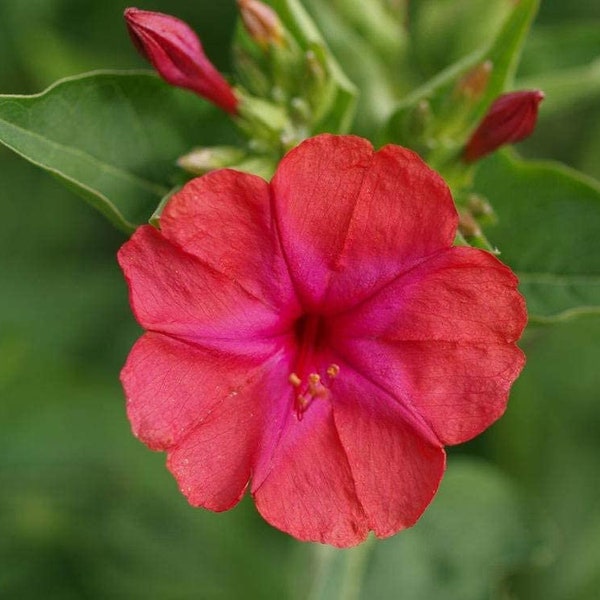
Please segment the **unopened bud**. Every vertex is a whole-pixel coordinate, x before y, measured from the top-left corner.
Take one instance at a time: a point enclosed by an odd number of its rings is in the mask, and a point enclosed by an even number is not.
[[[477,65],[463,76],[458,83],[457,88],[457,92],[463,96],[471,100],[476,100],[482,96],[487,86],[493,67],[492,62],[488,60]]]
[[[272,178],[276,169],[276,161],[266,156],[249,156],[238,163],[229,167],[229,168],[256,175],[268,181]]]
[[[471,214],[476,218],[491,221],[495,220],[495,213],[490,203],[483,197],[477,194],[470,194],[467,199],[467,206]]]
[[[481,229],[473,215],[467,210],[462,209],[458,211],[459,219],[458,229],[461,234],[466,238],[471,238],[476,237],[481,235]]]
[[[238,101],[227,82],[205,55],[200,41],[193,30],[184,22],[172,16],[156,12],[146,11],[135,8],[127,8],[124,15],[130,36],[137,49],[154,67],[163,79],[172,85],[191,90],[231,114],[237,114]]]
[[[503,145],[517,142],[527,137],[533,132],[537,119],[539,103],[545,98],[543,92],[535,90],[508,93],[500,96],[494,102],[486,115],[471,137],[466,146],[463,157],[466,162],[473,162],[494,151]]]
[[[279,143],[282,135],[289,127],[289,121],[287,111],[283,108],[267,100],[247,95],[242,95],[239,107],[239,115],[238,124],[247,134],[251,139]],[[266,150],[266,148],[257,149],[258,151]]]
[[[227,146],[216,146],[212,147],[196,148],[187,154],[178,159],[177,164],[186,171],[195,175],[202,175],[216,169],[230,167],[238,163],[245,157],[245,153],[238,148]]]
[[[255,42],[264,49],[268,48],[270,44],[280,45],[283,43],[284,33],[281,22],[276,12],[269,6],[258,0],[238,0],[238,5],[242,21],[248,33]]]

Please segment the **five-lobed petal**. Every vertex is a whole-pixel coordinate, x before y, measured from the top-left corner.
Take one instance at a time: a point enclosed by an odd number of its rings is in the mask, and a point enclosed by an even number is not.
[[[142,226],[118,255],[130,287],[132,308],[147,332],[133,348],[122,374],[133,432],[151,448],[168,451],[168,465],[191,504],[225,511],[239,501],[249,483],[258,509],[267,521],[298,538],[346,547],[361,542],[370,531],[383,538],[415,523],[435,494],[445,467],[444,445],[468,440],[488,427],[505,409],[509,388],[523,366],[523,355],[515,344],[526,323],[525,307],[512,272],[484,250],[451,247],[458,219],[446,184],[412,152],[390,145],[375,153],[368,142],[357,137],[324,135],[303,142],[283,159],[270,185],[254,176],[227,169],[190,181],[166,206],[159,231]]]

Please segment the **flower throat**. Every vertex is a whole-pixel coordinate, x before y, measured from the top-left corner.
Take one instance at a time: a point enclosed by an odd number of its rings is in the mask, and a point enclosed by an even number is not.
[[[298,419],[302,419],[304,413],[314,399],[328,399],[331,393],[330,388],[334,380],[338,375],[340,370],[338,364],[330,364],[323,375],[318,372],[317,361],[317,355],[324,345],[326,337],[325,322],[322,317],[314,315],[303,315],[294,323],[294,329],[297,348],[297,353],[294,370],[289,377],[289,382],[296,390],[294,406]]]

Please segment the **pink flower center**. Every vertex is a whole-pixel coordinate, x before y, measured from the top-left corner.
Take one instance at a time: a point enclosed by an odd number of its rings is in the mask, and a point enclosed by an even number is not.
[[[313,400],[329,398],[331,385],[339,373],[339,366],[335,364],[329,364],[325,370],[319,357],[326,344],[327,336],[327,329],[325,319],[317,315],[302,315],[295,323],[294,329],[297,351],[294,370],[289,377],[289,382],[296,390],[296,394],[294,406],[298,419],[301,420],[304,413]]]

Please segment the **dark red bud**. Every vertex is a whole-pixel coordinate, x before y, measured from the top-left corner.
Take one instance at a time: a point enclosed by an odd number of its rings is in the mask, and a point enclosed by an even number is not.
[[[508,93],[500,96],[495,100],[488,112],[467,143],[463,156],[466,162],[473,162],[494,151],[503,145],[520,141],[529,136],[533,131],[536,124],[539,104],[544,98],[543,92],[538,90],[528,90]]]
[[[236,114],[238,102],[230,86],[205,55],[200,41],[193,30],[184,22],[172,16],[156,12],[146,11],[135,8],[127,8],[124,14],[129,33],[134,44],[138,50],[154,67],[163,79],[172,85],[191,90],[231,114]]]

